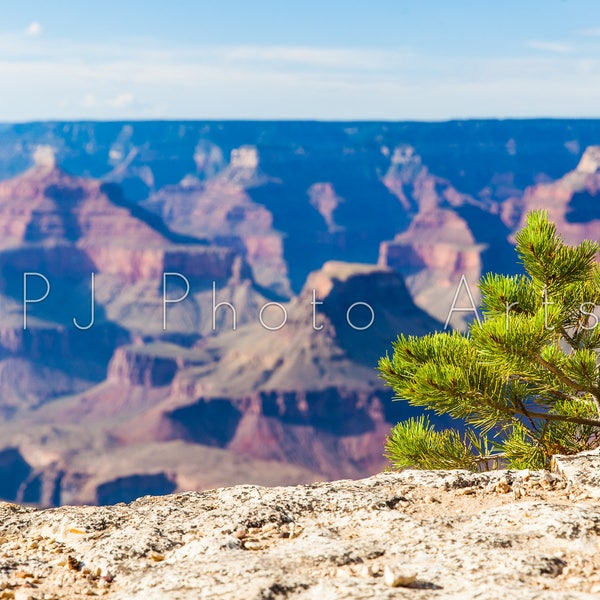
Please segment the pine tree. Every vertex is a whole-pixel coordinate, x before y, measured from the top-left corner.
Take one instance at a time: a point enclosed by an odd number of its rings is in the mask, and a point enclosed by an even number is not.
[[[526,226],[516,234],[516,251],[527,275],[509,276],[487,274],[480,282],[483,319],[474,321],[466,333],[444,332],[418,337],[400,335],[393,345],[393,355],[382,358],[379,364],[380,375],[394,390],[397,398],[439,414],[446,414],[461,423],[456,429],[436,430],[426,415],[399,423],[392,430],[386,442],[386,454],[395,468],[449,469],[460,468],[475,470],[503,467],[518,468],[547,468],[553,454],[572,454],[600,446],[600,325],[593,311],[600,302],[600,267],[597,261],[599,245],[587,239],[577,246],[566,245],[544,211],[529,213]]]

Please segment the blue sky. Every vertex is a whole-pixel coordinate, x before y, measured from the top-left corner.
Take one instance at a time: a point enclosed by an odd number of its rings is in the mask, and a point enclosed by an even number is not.
[[[0,24],[0,122],[51,119],[142,119],[146,118],[233,119],[317,119],[436,120],[483,117],[600,117],[600,0],[319,0],[268,0],[160,1],[105,0],[101,2],[54,0],[25,0],[3,3]]]

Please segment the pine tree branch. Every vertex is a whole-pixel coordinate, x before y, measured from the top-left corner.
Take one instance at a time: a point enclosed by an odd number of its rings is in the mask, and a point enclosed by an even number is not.
[[[522,414],[527,415],[530,423],[533,430],[533,432],[538,433],[539,431],[532,418],[528,416],[528,413],[526,408],[522,400],[523,399],[518,398],[518,403],[521,408],[523,412]]]
[[[565,339],[569,345],[573,350],[577,350],[578,349],[578,345],[576,341],[576,338],[578,334],[577,330],[574,336],[572,336],[568,333],[564,327],[565,326],[561,326],[558,330]]]
[[[544,423],[544,425],[542,431],[538,440],[538,447],[542,447],[542,445],[543,439],[546,434],[548,428],[548,424],[549,422],[547,419]]]
[[[557,396],[563,399],[575,402],[581,399],[580,397],[564,392],[558,389],[552,388],[554,389],[545,389],[546,393]],[[531,386],[533,382],[524,375],[513,375],[515,374],[509,376],[509,381],[517,381],[527,386]]]
[[[479,462],[491,460],[495,460],[499,458],[504,458],[506,457],[506,453],[495,453],[497,454],[492,454],[481,456],[476,456],[477,461]]]
[[[582,397],[575,396],[562,391],[557,389],[550,389],[549,391],[548,389],[548,394],[555,395],[561,398],[572,402],[576,402],[582,399],[580,398]]]
[[[573,395],[558,389],[554,388],[550,389],[546,389],[545,393],[556,396],[562,399],[567,400],[571,402],[577,402],[583,399],[579,396]],[[526,378],[522,376],[511,376],[511,379],[516,379],[525,384],[530,384],[531,382]]]
[[[516,415],[522,415],[528,417],[529,421],[532,422],[532,420],[537,418],[549,421],[555,421],[570,422],[572,423],[600,427],[600,420],[590,419],[582,417],[578,417],[539,412],[540,411],[532,411],[526,408],[522,401],[518,401],[521,407],[520,409],[508,407],[503,408],[500,410],[505,410],[511,414]],[[485,401],[486,397],[479,392],[478,397]],[[535,433],[540,433],[536,426],[532,426]]]
[[[592,394],[598,412],[600,415],[600,389],[592,386],[584,386],[569,377],[557,367],[549,362],[543,359],[540,355],[536,354],[533,357],[538,363],[552,373],[562,382],[566,385],[571,387],[577,391]]]
[[[512,408],[508,408],[507,411],[514,415],[518,415],[518,414],[532,418],[537,418],[549,421],[558,421],[591,426],[596,427],[600,427],[600,420],[590,419],[582,417],[578,417],[539,412],[526,409],[524,411]]]

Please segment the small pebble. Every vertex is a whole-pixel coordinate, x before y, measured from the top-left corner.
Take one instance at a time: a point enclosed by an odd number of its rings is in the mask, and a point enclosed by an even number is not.
[[[524,488],[520,487],[518,487],[513,489],[513,494],[515,499],[526,496]]]
[[[498,493],[507,493],[511,491],[511,486],[508,481],[505,477],[501,478],[496,485],[495,490]]]
[[[555,485],[557,481],[556,476],[548,472],[544,472],[540,480],[540,484],[543,488],[548,489],[552,489]]]
[[[363,578],[368,578],[372,576],[370,570],[370,566],[368,565],[363,565],[360,569],[360,573],[359,571],[360,576],[365,577]]]
[[[429,504],[440,503],[440,500],[430,495],[426,495],[424,498],[424,502]]]
[[[402,571],[398,569],[393,569],[386,565],[384,569],[384,575],[383,573],[384,582],[390,587],[403,587],[409,585],[417,579],[417,573],[406,571]]]
[[[67,561],[67,565],[70,570],[74,570],[78,571],[81,570],[82,566],[83,566],[81,562],[74,557],[70,555],[69,554]]]
[[[263,548],[262,544],[258,541],[254,540],[247,540],[243,543],[243,547],[248,550],[252,550],[254,551],[259,550]]]

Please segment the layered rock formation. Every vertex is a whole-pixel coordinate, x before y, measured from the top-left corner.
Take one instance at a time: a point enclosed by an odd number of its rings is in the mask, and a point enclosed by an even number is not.
[[[262,459],[273,459],[299,465],[330,477],[353,476],[378,470],[382,465],[381,446],[394,412],[389,404],[389,394],[378,379],[374,368],[378,358],[400,329],[419,334],[437,325],[414,306],[401,280],[394,272],[367,265],[327,263],[322,270],[310,276],[302,294],[285,308],[287,320],[280,307],[272,306],[262,314],[262,320],[221,335],[199,348],[218,360],[197,359],[200,364],[181,369],[174,377],[169,399],[135,423],[125,425],[116,433],[126,440],[179,439],[212,446],[224,447]],[[361,292],[361,302],[370,305],[368,315],[346,314]],[[372,325],[362,331],[350,326],[366,327],[371,319],[371,313],[375,316]]]
[[[472,198],[457,191],[450,182],[430,172],[428,168],[423,163],[422,158],[411,145],[404,144],[396,147],[390,157],[390,165],[382,181],[391,192],[398,198],[405,210],[414,213],[425,213],[445,205],[457,207],[467,202],[474,202]]]
[[[573,245],[584,239],[598,240],[600,236],[600,146],[590,146],[585,150],[577,167],[554,182],[541,184],[528,188],[521,198],[507,201],[503,214],[505,222],[510,225],[516,224],[516,230],[524,223],[528,211],[545,208],[551,220],[555,222],[565,241]]]
[[[595,598],[600,592],[598,549],[600,530],[600,513],[595,499],[600,493],[594,474],[600,465],[597,452],[555,461],[559,473],[519,471],[480,473],[450,471],[385,473],[360,481],[342,481],[284,488],[244,486],[160,497],[146,496],[130,504],[105,507],[66,507],[43,511],[1,503],[0,547],[7,558],[0,588],[5,597],[20,598],[40,597],[68,599],[94,595],[121,599],[264,598],[394,598],[417,595],[421,598],[476,598],[494,600],[510,593],[525,600],[544,598],[563,600]],[[145,477],[146,488],[165,486],[160,478]],[[110,497],[109,486],[102,489]]]
[[[254,288],[250,269],[233,249],[208,245],[200,239],[173,233],[154,215],[123,198],[119,189],[97,180],[70,176],[58,167],[52,150],[42,145],[35,153],[36,164],[25,173],[0,183],[0,307],[0,370],[3,374],[0,411],[7,420],[62,395],[78,393],[106,377],[108,361],[117,347],[141,336],[185,335],[193,340],[212,330],[211,317],[212,285],[218,286],[219,299],[236,297],[244,308],[265,300],[260,292]],[[168,331],[163,331],[163,272],[174,272],[184,275],[190,284],[190,297],[187,302],[170,306]],[[182,295],[183,278],[177,277],[169,280],[167,296],[171,299]],[[90,323],[92,293],[95,301],[95,320],[92,331],[81,331],[74,325]],[[27,299],[40,300],[47,292],[47,299],[24,306],[25,283],[27,287]],[[25,329],[24,310],[28,315]],[[92,274],[95,278],[92,292]]]
[[[3,272],[41,269],[46,276],[76,279],[89,275],[91,271],[120,276],[127,284],[150,278],[160,279],[164,271],[180,270],[191,278],[225,279],[231,274],[235,253],[224,248],[207,248],[201,239],[174,234],[155,216],[124,199],[119,189],[98,181],[68,176],[48,158],[46,149],[43,161],[23,175],[0,183],[0,230]]]
[[[149,197],[144,205],[157,214],[175,231],[208,239],[217,244],[229,247],[242,254],[251,266],[256,280],[259,284],[285,297],[290,297],[291,291],[287,275],[287,267],[283,254],[282,234],[273,229],[273,216],[265,207],[252,201],[246,190],[265,183],[269,180],[258,170],[259,156],[255,147],[245,146],[231,151],[231,162],[212,176],[202,180],[195,176],[187,176],[177,185],[167,186]]]
[[[331,262],[310,276],[301,295],[289,303],[254,312],[254,322],[232,328],[232,309],[224,306],[219,335],[197,340],[162,342],[138,343],[117,348],[110,363],[105,383],[44,407],[18,423],[26,435],[6,431],[6,440],[21,451],[34,476],[53,480],[52,494],[40,491],[37,503],[59,498],[61,502],[103,502],[105,486],[111,486],[111,498],[129,498],[127,485],[146,485],[143,476],[151,466],[146,457],[163,446],[179,449],[163,457],[164,475],[175,489],[211,487],[223,482],[223,472],[213,471],[217,455],[234,462],[246,461],[246,477],[250,480],[294,482],[340,477],[357,477],[378,471],[386,464],[382,456],[383,441],[393,423],[409,413],[406,406],[394,404],[375,371],[376,362],[400,330],[418,335],[439,325],[414,305],[400,277],[394,271],[370,265]],[[100,467],[114,455],[128,457],[117,478],[113,469]],[[189,474],[188,456],[197,456],[199,476]],[[240,472],[234,481],[244,481]],[[102,447],[102,458],[95,456]]]
[[[230,482],[297,483],[328,477],[359,477],[383,468],[382,442],[391,424],[408,414],[377,378],[374,366],[398,333],[419,334],[442,327],[463,274],[476,301],[476,280],[484,271],[518,272],[510,240],[529,208],[548,207],[568,241],[599,237],[597,208],[599,122],[468,122],[444,123],[47,123],[0,127],[0,429],[6,458],[7,498],[40,503],[116,501],[143,492],[201,489]],[[27,306],[28,330],[23,330],[23,271],[46,273],[53,287],[46,301]],[[188,298],[168,306],[164,330],[162,271],[181,273],[191,283]],[[96,324],[91,331],[78,331],[72,322],[86,323],[90,313],[90,271],[95,271]],[[186,281],[173,275],[168,282],[168,300],[185,295]],[[32,298],[43,296],[45,282],[32,277],[27,288]],[[260,313],[267,301],[285,301],[288,322],[278,331],[284,310],[272,304]],[[467,313],[455,313],[451,325],[465,327]],[[236,307],[236,331],[232,331],[232,314],[228,304]],[[464,290],[455,305],[469,306]],[[151,458],[161,455],[160,468]]]
[[[383,242],[380,248],[379,263],[397,270],[403,274],[416,304],[441,321],[459,329],[464,329],[466,323],[473,319],[473,313],[453,312],[453,301],[456,297],[455,307],[466,308],[479,305],[479,291],[476,285],[482,273],[481,251],[487,246],[477,243],[465,220],[451,210],[434,208],[416,215],[407,231],[396,236],[393,241]]]
[[[336,211],[340,204],[345,200],[337,195],[333,186],[331,183],[314,183],[308,190],[308,195],[310,200],[310,204],[320,213],[327,226],[328,232],[332,233],[343,230],[343,226],[336,223],[335,216]]]
[[[392,241],[385,241],[380,245],[379,264],[395,269],[402,274],[416,304],[435,318],[458,329],[464,329],[474,317],[474,312],[452,311],[453,306],[461,309],[478,306],[479,296],[477,285],[483,269],[482,254],[489,245],[480,242],[494,236],[493,232],[487,231],[482,239],[476,240],[477,221],[495,214],[495,206],[486,199],[476,199],[455,189],[449,181],[431,173],[413,147],[409,145],[400,145],[391,153],[390,166],[382,181],[413,217],[407,230],[397,234]]]

